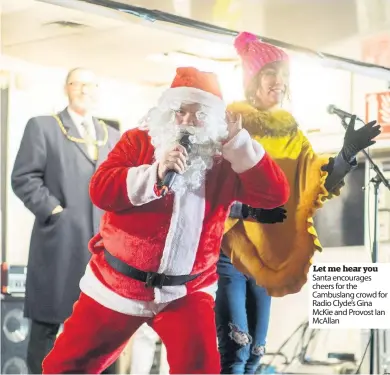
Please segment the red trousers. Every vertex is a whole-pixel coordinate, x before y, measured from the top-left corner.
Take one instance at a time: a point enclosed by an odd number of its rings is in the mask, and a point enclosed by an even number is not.
[[[43,361],[43,374],[99,374],[116,360],[126,345],[129,339],[144,322],[148,323],[157,333],[165,344],[171,374],[220,374],[220,358],[218,353],[214,313],[214,302],[211,296],[202,292],[197,292],[170,303],[167,307],[153,318],[132,316],[123,314],[104,307],[83,293],[75,304],[71,317],[65,321],[63,331],[56,341],[53,349]]]

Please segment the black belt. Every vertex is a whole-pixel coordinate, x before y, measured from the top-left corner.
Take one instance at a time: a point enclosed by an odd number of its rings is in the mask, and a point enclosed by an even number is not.
[[[177,286],[182,285],[197,278],[200,274],[192,275],[179,275],[171,276],[154,272],[148,272],[142,271],[129,265],[121,260],[115,257],[111,254],[105,249],[104,252],[107,263],[113,268],[120,273],[124,275],[134,279],[145,283],[145,287],[149,288],[153,288],[155,287],[160,289],[164,286]]]

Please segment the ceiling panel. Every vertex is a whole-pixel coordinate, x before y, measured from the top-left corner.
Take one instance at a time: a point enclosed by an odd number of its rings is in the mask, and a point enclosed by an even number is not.
[[[335,41],[347,38],[357,33],[358,29],[355,0],[328,1],[320,0],[313,1],[305,0],[296,0],[289,2],[278,0],[274,0],[273,2],[266,5],[264,11],[266,15],[265,19],[266,23],[265,29],[267,37],[273,38],[297,45],[317,50],[321,50],[323,46],[331,43]]]
[[[7,14],[19,11],[28,9],[34,5],[35,0],[1,0],[0,3],[1,14]]]
[[[35,1],[31,7],[2,15],[3,36],[2,41],[2,46],[4,54],[30,61],[34,63],[71,68],[77,66],[86,66],[102,74],[112,77],[150,85],[159,85],[169,82],[177,65],[191,65],[192,55],[199,55],[209,58],[229,58],[235,61],[237,57],[232,46],[218,44],[213,42],[185,36],[181,33],[161,30],[145,25],[96,16],[95,14],[78,11]],[[61,27],[57,25],[47,25],[57,21],[78,23],[86,27]],[[176,55],[185,56],[178,60]]]
[[[390,29],[390,0],[115,0],[120,3],[142,7],[149,9],[155,9],[205,22],[239,31],[244,30],[252,32],[262,36],[317,50],[321,50],[323,46],[332,44],[345,39],[353,37],[362,32],[366,35]]]
[[[32,41],[37,41],[75,34],[80,34],[109,29],[114,27],[123,26],[123,23],[109,18],[101,17],[71,9],[39,2],[40,1],[28,1],[23,9],[21,6],[17,11],[2,14],[1,20],[2,32],[2,43],[4,47],[18,45],[28,43]],[[67,27],[54,24],[59,21],[81,25],[78,27]],[[20,0],[12,0],[17,2]]]
[[[6,11],[2,16],[2,47],[5,54],[36,63],[71,68],[75,66],[88,66],[100,73],[117,78],[157,85],[171,80],[175,65],[193,65],[193,54],[210,62],[214,59],[225,59],[237,61],[237,56],[232,45],[198,38],[192,35],[193,30],[177,27],[164,29],[162,23],[155,24],[132,16],[112,18],[90,11],[83,11],[50,4],[36,0],[0,0]],[[261,34],[298,45],[306,46],[320,50],[325,46],[330,54],[339,43],[331,43],[332,39],[343,40],[352,32],[356,25],[351,0],[319,0],[315,1],[309,0],[195,0],[119,0],[125,3],[142,6],[152,9],[158,9],[227,27],[241,29],[243,24],[246,30]],[[64,27],[52,22],[67,22],[83,25],[80,27]],[[58,4],[69,5],[69,0],[56,0]],[[343,48],[343,55],[348,57],[348,48]],[[334,20],[336,25],[331,25],[329,20]],[[358,54],[354,50],[353,58]],[[17,3],[21,6],[10,5]]]
[[[253,32],[269,38],[273,38],[292,43],[305,47],[316,49],[335,40],[342,39],[352,35],[357,31],[356,10],[356,0],[257,0],[118,0],[124,4],[134,5],[150,9],[155,9],[214,24],[223,27],[228,27],[238,31],[245,30]]]

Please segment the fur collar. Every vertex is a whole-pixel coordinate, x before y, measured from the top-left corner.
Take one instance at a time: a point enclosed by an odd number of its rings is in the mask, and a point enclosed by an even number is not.
[[[251,136],[268,137],[276,137],[289,136],[295,134],[298,128],[298,125],[294,117],[287,111],[280,109],[269,111],[262,111],[255,108],[248,103],[244,101],[242,102],[234,102],[228,106],[227,110],[235,113],[239,113],[242,115],[243,127],[249,132]]]

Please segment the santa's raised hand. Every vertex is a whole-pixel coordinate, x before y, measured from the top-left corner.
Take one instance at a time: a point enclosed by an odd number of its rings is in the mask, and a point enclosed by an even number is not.
[[[228,130],[228,136],[226,140],[226,142],[227,142],[236,136],[242,129],[242,116],[239,114],[235,114],[231,112],[227,111],[226,114],[226,119]]]

